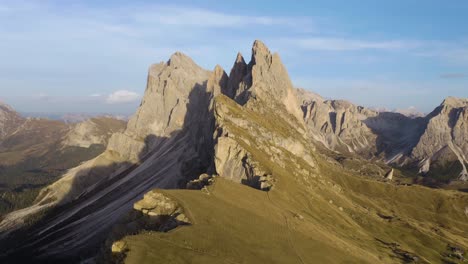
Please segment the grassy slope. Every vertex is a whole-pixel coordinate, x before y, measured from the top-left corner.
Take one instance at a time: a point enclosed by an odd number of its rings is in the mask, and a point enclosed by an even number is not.
[[[126,263],[393,263],[403,261],[403,251],[418,257],[420,263],[441,263],[446,257],[448,244],[468,249],[468,224],[464,209],[468,204],[468,195],[460,192],[429,189],[421,186],[402,186],[361,177],[327,161],[319,155],[314,154],[315,168],[283,148],[278,160],[272,160],[271,152],[264,150],[268,143],[255,134],[265,129],[282,136],[299,138],[294,129],[274,120],[274,116],[259,116],[222,97],[216,100],[228,108],[224,110],[230,113],[221,121],[239,143],[268,171],[272,172],[277,181],[274,188],[267,193],[220,178],[210,188],[210,196],[200,191],[180,190],[162,191],[181,203],[194,223],[192,226],[184,226],[167,233],[147,232],[123,238],[129,244]],[[252,123],[246,128],[235,125],[230,118],[238,118]]]

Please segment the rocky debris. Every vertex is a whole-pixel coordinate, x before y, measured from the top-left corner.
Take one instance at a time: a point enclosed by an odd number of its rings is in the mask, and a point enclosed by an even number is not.
[[[128,245],[125,241],[121,241],[115,241],[112,245],[111,249],[112,253],[116,253],[118,254],[125,253],[128,249]]]
[[[296,213],[295,212],[294,217],[299,220],[304,220],[304,216],[300,215],[302,214]]]
[[[205,173],[206,174],[201,174],[198,179],[193,180],[189,181],[186,185],[186,188],[189,189],[199,190],[203,188],[208,185],[211,185],[214,181],[213,177]]]
[[[380,239],[376,238],[376,240],[384,245],[390,249],[391,249],[394,254],[405,263],[419,263],[420,259],[420,257],[413,253],[402,249],[401,248],[400,244],[393,242],[387,242]]]
[[[449,252],[448,257],[454,258],[460,260],[460,261],[464,261],[465,260],[464,253],[465,255],[465,251],[461,248],[456,246],[448,245],[447,244],[447,249]]]
[[[264,175],[266,176],[262,176],[259,178],[260,188],[261,190],[268,191],[273,187],[275,181],[272,175]]]
[[[388,180],[392,180],[393,178],[394,173],[394,169],[393,168],[391,169],[385,174],[384,178]]]

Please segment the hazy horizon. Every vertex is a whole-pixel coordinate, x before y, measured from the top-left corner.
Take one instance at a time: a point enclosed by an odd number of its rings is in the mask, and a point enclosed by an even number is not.
[[[239,50],[249,61],[251,44],[256,38],[264,41],[271,50],[279,53],[295,86],[310,90],[330,99],[344,99],[363,106],[389,109],[412,109],[427,113],[440,104],[446,96],[468,97],[468,28],[461,26],[467,23],[468,2],[454,1],[449,4],[426,0],[424,5],[402,1],[379,3],[367,1],[341,3],[337,10],[333,1],[291,3],[287,7],[266,1],[239,1],[234,4],[206,1],[195,6],[188,1],[174,1],[170,4],[160,1],[136,1],[129,5],[122,1],[108,3],[88,1],[68,1],[64,4],[59,1],[0,1],[0,57],[0,99],[20,112],[51,113],[105,113],[132,114],[139,104],[145,88],[147,69],[153,63],[165,61],[176,51],[182,51],[203,67],[211,71],[219,63],[228,74]]]

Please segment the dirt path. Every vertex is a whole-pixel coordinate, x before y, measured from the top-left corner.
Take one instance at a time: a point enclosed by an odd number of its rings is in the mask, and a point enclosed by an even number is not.
[[[293,241],[293,238],[291,233],[292,229],[291,227],[287,216],[283,211],[271,198],[268,191],[267,190],[266,194],[271,204],[279,210],[284,218],[286,225],[288,241],[295,254],[299,260],[299,261],[301,264],[305,264],[304,260],[303,259],[300,255]]]

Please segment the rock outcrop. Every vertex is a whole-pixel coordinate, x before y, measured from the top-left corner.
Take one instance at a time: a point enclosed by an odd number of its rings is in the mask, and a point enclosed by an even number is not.
[[[458,164],[460,168],[458,177],[462,180],[466,180],[468,173],[467,169],[468,159],[468,99],[461,99],[452,97],[448,97],[442,104],[426,117],[427,124],[423,133],[411,153],[411,158],[419,161],[421,173],[426,174],[430,173],[432,167],[437,168],[437,173],[445,173],[443,167],[448,167],[452,163]]]
[[[252,109],[258,108],[257,105],[262,104],[265,106],[269,106],[268,109],[286,118],[284,119],[291,122],[295,121],[295,124],[298,130],[303,129],[302,115],[299,108],[299,104],[291,81],[288,74],[277,53],[272,54],[265,44],[258,40],[253,43],[251,60],[247,66],[244,60],[239,53],[232,69],[226,95],[233,99],[241,105],[245,105]],[[291,120],[291,116],[296,120]]]
[[[393,168],[385,174],[384,178],[388,180],[393,180],[394,170]]]
[[[206,186],[212,184],[214,181],[213,176],[212,176],[205,173],[199,176],[199,178],[189,181],[186,186],[187,189],[193,189],[198,190],[202,189]]]
[[[188,224],[191,222],[188,218],[184,213],[184,211],[177,202],[173,200],[165,195],[155,190],[149,192],[144,195],[143,199],[135,203],[133,207],[135,210],[140,211],[145,215],[149,216],[151,221],[156,221],[156,219],[160,219],[162,217],[166,217],[173,218],[173,221],[177,224]],[[171,229],[166,220],[165,225],[159,225],[159,229],[163,231]]]
[[[377,116],[377,113],[362,107],[356,106],[346,101],[338,100],[328,100],[324,101],[314,96],[310,96],[306,93],[302,93],[302,108],[304,115],[304,120],[313,138],[331,149],[366,154],[376,153],[376,145],[377,137],[365,123],[368,118]]]

